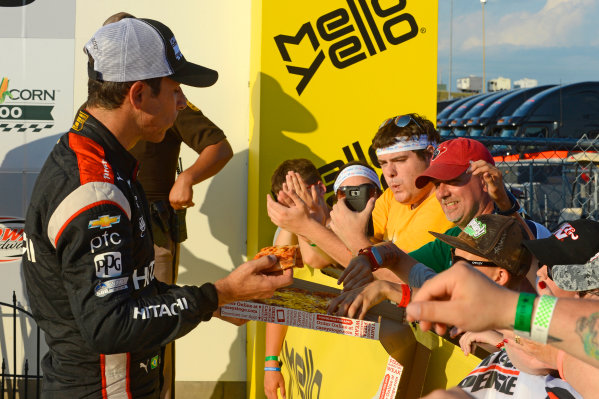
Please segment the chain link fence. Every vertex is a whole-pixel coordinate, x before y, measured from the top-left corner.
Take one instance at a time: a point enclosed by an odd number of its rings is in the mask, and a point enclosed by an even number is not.
[[[503,173],[505,184],[518,199],[521,205],[532,219],[553,230],[562,222],[582,218],[599,219],[599,206],[598,202],[599,192],[598,182],[599,178],[599,138],[590,138],[585,135],[578,139],[516,138],[490,137],[476,137],[495,155],[496,165]]]

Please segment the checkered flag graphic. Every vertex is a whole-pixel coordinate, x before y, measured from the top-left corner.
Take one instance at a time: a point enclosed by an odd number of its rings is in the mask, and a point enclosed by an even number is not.
[[[53,127],[53,124],[49,124],[29,123],[30,124],[22,123],[11,124],[9,123],[0,123],[0,132],[25,132],[30,131],[35,133],[40,132],[43,130],[49,129]]]

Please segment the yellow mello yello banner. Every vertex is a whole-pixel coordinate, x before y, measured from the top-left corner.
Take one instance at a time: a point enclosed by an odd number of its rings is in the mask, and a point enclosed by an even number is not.
[[[436,108],[437,44],[437,0],[306,0],[301,2],[284,0],[263,0],[252,2],[251,71],[251,134],[249,152],[248,206],[248,255],[250,259],[262,246],[271,245],[275,229],[266,212],[266,196],[270,191],[270,175],[280,163],[289,158],[308,158],[317,166],[330,194],[339,167],[350,160],[363,159],[380,170],[370,147],[371,140],[383,120],[395,115],[416,112],[434,121]],[[287,374],[288,398],[371,398],[375,396],[384,375],[388,357],[380,342],[313,331],[290,328],[282,355],[294,363],[292,382]],[[251,322],[248,326],[248,356],[247,360],[248,398],[263,398],[264,323]],[[304,272],[302,278],[328,284],[319,271],[312,274]]]

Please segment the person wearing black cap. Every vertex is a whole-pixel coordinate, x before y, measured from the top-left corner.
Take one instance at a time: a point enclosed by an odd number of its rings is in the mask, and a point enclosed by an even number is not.
[[[590,291],[599,288],[599,222],[586,219],[580,219],[561,224],[551,236],[546,239],[526,241],[525,245],[539,261],[540,270],[551,278],[559,288],[565,291],[576,292]]]
[[[537,272],[538,278],[537,288],[540,295],[550,295],[560,298],[574,298],[599,300],[599,239],[599,223],[591,220],[576,220],[560,225],[551,237],[541,240],[537,243],[528,242],[526,243],[537,256],[543,265]],[[547,362],[553,365],[559,372],[561,378],[568,381],[574,387],[585,397],[593,397],[599,389],[599,370],[562,351],[554,351],[547,352]],[[582,338],[583,334],[577,326],[577,332]]]
[[[177,284],[180,248],[180,243],[187,239],[186,219],[187,208],[195,205],[193,199],[193,186],[213,176],[221,170],[233,156],[233,151],[222,130],[211,121],[195,106],[187,99],[187,106],[178,113],[173,126],[168,129],[163,140],[157,143],[141,140],[129,151],[141,165],[137,178],[143,188],[150,205],[151,214],[150,223],[152,227],[155,255],[154,274],[157,279],[168,284]],[[164,381],[161,398],[168,399],[175,396],[175,342],[166,345],[162,363]],[[198,154],[197,159],[184,171],[179,156],[182,142]],[[117,22],[125,18],[135,18],[131,13],[119,12],[109,17],[102,26]],[[79,108],[85,112],[86,103]]]
[[[154,278],[154,253],[151,230],[148,226],[150,212],[144,192],[136,178],[138,164],[128,151],[141,139],[159,143],[186,103],[179,83],[200,87],[210,86],[219,77],[215,71],[186,61],[171,30],[159,21],[129,18],[100,28],[85,46],[89,59],[88,101],[86,111],[80,111],[70,131],[61,137],[46,161],[35,184],[26,216],[23,265],[27,291],[33,315],[39,327],[44,331],[49,350],[42,362],[43,375],[42,398],[84,397],[89,398],[159,398],[161,347],[186,334],[202,321],[207,321],[214,315],[220,317],[219,306],[238,300],[270,297],[276,288],[290,284],[293,280],[290,271],[278,276],[265,276],[261,271],[273,266],[276,259],[267,257],[245,263],[220,280],[197,287],[168,285]]]

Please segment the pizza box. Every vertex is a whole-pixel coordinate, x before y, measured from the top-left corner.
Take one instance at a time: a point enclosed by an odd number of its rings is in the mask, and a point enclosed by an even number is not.
[[[269,305],[251,301],[239,301],[221,307],[221,315],[229,317],[266,322],[311,329],[351,336],[379,340],[381,333],[381,326],[395,326],[405,324],[405,308],[399,308],[387,300],[373,307],[366,315],[364,320],[310,312],[278,306]],[[332,287],[298,279],[289,287],[303,289],[312,292],[326,292],[338,294],[342,291]]]

